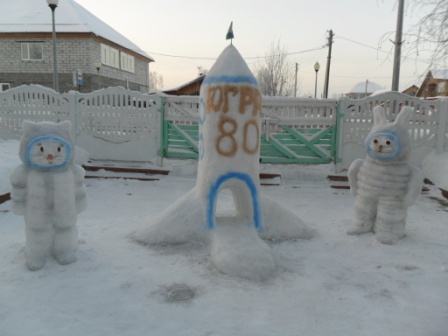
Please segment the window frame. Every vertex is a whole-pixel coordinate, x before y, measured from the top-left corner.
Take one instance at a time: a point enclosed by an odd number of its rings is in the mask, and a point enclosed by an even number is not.
[[[0,83],[0,92],[3,92],[11,88],[11,87],[10,83]],[[4,90],[3,91],[3,86],[9,86]]]
[[[135,73],[135,57],[131,55],[121,51],[120,59],[121,63],[121,69],[128,72],[133,73]]]
[[[31,42],[27,41],[29,42],[20,42],[21,44],[21,57],[22,61],[42,61],[43,59],[43,43],[41,42]],[[31,52],[30,45],[33,45],[41,47],[40,48],[40,58],[31,58]],[[26,56],[24,59],[24,51],[28,54]]]
[[[119,50],[105,44],[101,43],[101,62],[102,64],[117,68],[120,68],[119,55]]]

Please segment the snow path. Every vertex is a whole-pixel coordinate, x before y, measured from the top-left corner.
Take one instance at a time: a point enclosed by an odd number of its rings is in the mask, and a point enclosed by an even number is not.
[[[298,335],[411,335],[443,336],[448,329],[448,240],[447,207],[440,198],[440,193],[433,186],[429,195],[425,195],[408,211],[407,236],[394,245],[386,246],[376,241],[372,233],[354,237],[345,234],[353,209],[354,199],[347,190],[331,189],[324,176],[311,167],[297,168],[297,173],[285,174],[280,187],[261,187],[262,192],[298,214],[303,221],[317,232],[313,239],[269,244],[279,265],[278,275],[266,282],[254,282],[223,275],[211,266],[209,244],[193,242],[185,245],[152,248],[136,244],[131,235],[144,223],[152,220],[157,213],[186,193],[195,185],[195,177],[167,176],[156,182],[113,180],[88,180],[88,210],[78,216],[79,240],[78,261],[72,265],[60,266],[50,257],[42,270],[32,273],[25,268],[23,218],[12,214],[10,201],[0,206],[0,336],[34,335],[94,336],[113,335]],[[171,288],[188,288],[188,299],[177,302],[167,294]],[[229,200],[223,197],[219,199],[225,212],[232,208]]]

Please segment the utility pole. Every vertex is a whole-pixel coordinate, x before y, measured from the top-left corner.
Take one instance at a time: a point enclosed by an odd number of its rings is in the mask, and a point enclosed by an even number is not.
[[[368,89],[368,85],[369,81],[367,78],[365,86],[365,93],[364,98],[367,97]]]
[[[297,93],[297,84],[298,68],[298,63],[295,63],[295,86],[294,97],[296,97]]]
[[[329,30],[328,44],[329,48],[328,52],[327,63],[325,78],[324,90],[324,94],[323,98],[328,98],[329,75],[330,71],[331,55],[332,51],[333,37],[334,35],[332,30]]]
[[[391,91],[398,91],[399,89],[400,63],[401,61],[401,47],[403,42],[402,40],[403,20],[404,4],[404,0],[399,0],[397,19],[396,34],[394,43],[395,47],[394,52],[393,73]]]

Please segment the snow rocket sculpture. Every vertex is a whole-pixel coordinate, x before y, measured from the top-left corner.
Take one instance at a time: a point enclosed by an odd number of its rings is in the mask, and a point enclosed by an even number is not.
[[[352,195],[356,197],[355,211],[351,226],[346,233],[351,235],[374,231],[378,240],[385,244],[391,244],[405,235],[405,224],[407,208],[415,203],[420,194],[423,182],[423,177],[419,169],[408,164],[410,149],[410,140],[408,130],[409,120],[412,115],[412,107],[403,107],[393,123],[388,122],[383,107],[377,106],[373,109],[374,119],[374,125],[365,142],[368,158],[355,160],[351,165],[348,172],[348,176]]]
[[[276,240],[285,239],[309,238],[312,232],[291,212],[259,193],[260,116],[262,112],[261,97],[257,81],[237,50],[233,45],[229,45],[221,54],[207,75],[201,87],[199,106],[199,161],[196,187],[161,214],[157,220],[137,231],[136,239],[141,242],[151,244],[169,244],[184,243],[195,238],[209,237],[211,241],[211,260],[215,267],[222,272],[250,279],[266,279],[276,270],[276,263],[269,247],[260,237]],[[215,217],[218,194],[224,189],[229,189],[233,197],[237,214],[233,216]]]
[[[26,227],[26,265],[31,270],[37,270],[43,267],[48,255],[52,254],[59,264],[63,265],[73,263],[76,259],[76,252],[78,244],[77,223],[77,214],[86,209],[85,188],[83,183],[84,169],[73,163],[74,147],[70,134],[70,121],[58,123],[46,122],[36,123],[24,121],[22,126],[23,134],[20,145],[19,155],[23,164],[15,168],[11,176],[13,209],[15,214],[24,216]]]

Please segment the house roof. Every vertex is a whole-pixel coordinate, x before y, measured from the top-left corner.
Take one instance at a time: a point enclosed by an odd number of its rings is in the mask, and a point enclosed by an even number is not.
[[[373,82],[368,81],[367,84],[367,90],[366,89],[366,82],[360,82],[355,85],[351,90],[350,93],[364,93],[367,91],[367,94],[368,93],[372,93],[379,90],[383,90],[384,88],[377,84]]]
[[[448,69],[443,69],[445,70],[430,70],[431,73],[433,78],[438,79],[443,79],[448,80]]]
[[[73,0],[59,0],[55,18],[56,32],[71,33],[92,33],[142,55],[150,61],[154,61],[154,58],[141,49],[135,44],[92,14]],[[6,1],[2,0],[0,3],[0,33],[43,33],[52,32],[51,11],[44,0],[22,0]]]

